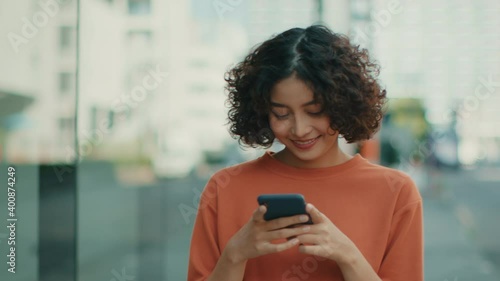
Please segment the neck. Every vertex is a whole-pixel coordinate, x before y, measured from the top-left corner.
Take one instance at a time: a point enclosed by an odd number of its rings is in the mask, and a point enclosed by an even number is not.
[[[286,148],[274,154],[274,158],[283,163],[293,167],[302,168],[322,168],[334,166],[339,165],[348,161],[352,156],[347,154],[337,147],[337,149],[332,150],[328,154],[321,157],[320,159],[304,160],[298,158]]]

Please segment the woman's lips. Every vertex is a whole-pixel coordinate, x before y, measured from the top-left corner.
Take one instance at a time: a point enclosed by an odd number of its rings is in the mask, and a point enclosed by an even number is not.
[[[308,149],[315,145],[315,144],[319,138],[319,136],[313,139],[306,140],[304,141],[292,140],[292,142],[297,148],[302,149]]]

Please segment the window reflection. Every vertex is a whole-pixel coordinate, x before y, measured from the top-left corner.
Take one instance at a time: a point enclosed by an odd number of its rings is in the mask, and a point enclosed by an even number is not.
[[[75,44],[75,41],[76,31],[74,27],[70,26],[61,26],[59,31],[59,35],[60,41],[59,39],[60,45],[60,49],[63,51],[73,50],[75,47],[74,42]]]
[[[30,231],[23,231],[25,242],[19,253],[25,260],[23,280],[37,280],[38,219],[39,185],[36,164],[72,163],[79,157],[78,184],[78,253],[79,280],[111,280],[124,272],[138,280],[185,280],[187,253],[192,222],[178,210],[181,203],[196,209],[196,198],[211,174],[222,167],[260,156],[264,150],[240,149],[227,133],[223,74],[229,66],[241,60],[251,47],[274,34],[295,26],[307,26],[319,20],[318,0],[236,1],[106,0],[42,1],[0,1],[0,72],[0,158],[2,163],[12,163],[25,168],[23,194],[19,196]],[[388,2],[361,0],[349,1],[323,1],[323,19],[336,31],[349,34],[356,42],[369,49],[382,64],[381,79],[389,88],[391,96],[418,103],[419,109],[406,107],[395,109],[392,122],[381,131],[380,140],[394,153],[399,145],[399,158],[389,163],[403,169],[422,168],[414,174],[421,179],[423,192],[447,194],[449,185],[460,190],[464,205],[469,197],[491,203],[486,211],[477,216],[496,221],[495,196],[480,194],[481,188],[492,190],[498,185],[495,168],[474,174],[480,165],[496,165],[500,160],[500,147],[497,79],[499,72],[498,1],[461,2],[453,6],[445,1],[401,2],[401,12],[390,13]],[[470,170],[452,175],[461,182],[441,177],[438,168],[403,165],[412,153],[429,147],[433,140],[432,153],[424,159],[442,167],[456,168],[463,164]],[[432,130],[427,141],[416,143],[411,129]],[[489,230],[477,232],[494,249],[490,234],[500,234],[496,226],[487,225]],[[471,194],[459,184],[476,178],[482,181],[469,183],[479,191]],[[80,36],[79,70],[76,64],[77,36]],[[63,203],[73,202],[63,193],[55,193]],[[80,30],[76,30],[77,4],[80,5]],[[75,111],[77,89],[79,93],[78,116]],[[0,280],[9,280],[4,276],[1,270]],[[47,24],[40,24],[46,16]]]
[[[150,13],[151,11],[151,1],[149,0],[128,0],[128,9],[130,14],[133,15],[146,15]]]

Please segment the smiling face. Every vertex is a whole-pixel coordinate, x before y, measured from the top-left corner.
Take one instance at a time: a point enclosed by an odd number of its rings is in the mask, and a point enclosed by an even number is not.
[[[320,103],[314,99],[313,91],[302,81],[293,75],[290,77],[282,80],[275,84],[271,92],[271,111],[269,115],[269,121],[271,129],[276,138],[287,147],[275,155],[276,158],[286,164],[297,167],[310,168],[327,167],[342,163],[346,156],[338,147],[338,132],[334,132],[330,127],[330,121],[328,116],[322,113],[322,107]]]

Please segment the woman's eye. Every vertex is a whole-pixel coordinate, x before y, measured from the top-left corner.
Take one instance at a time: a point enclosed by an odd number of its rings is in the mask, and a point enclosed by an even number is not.
[[[324,112],[322,109],[321,111],[313,112],[309,112],[309,114],[316,116],[320,116],[324,114]]]
[[[288,113],[283,113],[279,114],[279,113],[273,111],[273,114],[277,117],[275,118],[282,119],[283,119],[287,117],[288,115]]]
[[[315,104],[313,105],[312,105],[308,108],[307,113],[313,116],[319,116],[323,115],[325,111],[321,104]]]

